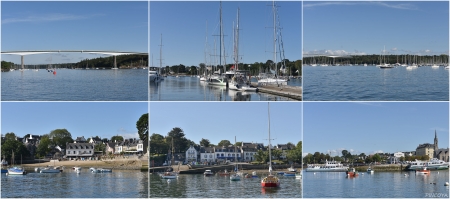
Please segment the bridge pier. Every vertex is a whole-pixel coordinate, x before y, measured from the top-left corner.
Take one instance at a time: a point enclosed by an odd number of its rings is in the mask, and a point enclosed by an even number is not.
[[[23,71],[24,69],[24,55],[21,55],[21,67]]]

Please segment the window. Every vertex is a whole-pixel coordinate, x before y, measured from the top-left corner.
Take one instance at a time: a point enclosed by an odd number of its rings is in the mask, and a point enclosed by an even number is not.
[[[73,151],[73,154],[76,154],[76,151]]]
[[[89,154],[91,154],[91,151],[89,151]]]
[[[212,155],[209,155],[210,158],[212,158]]]
[[[204,158],[207,158],[207,155],[204,155]]]
[[[70,154],[70,151],[68,151],[68,154]]]

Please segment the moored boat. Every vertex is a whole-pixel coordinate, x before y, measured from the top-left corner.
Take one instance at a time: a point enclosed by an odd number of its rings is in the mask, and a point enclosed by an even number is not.
[[[295,176],[295,172],[286,172],[285,171],[284,176],[294,177]]]
[[[440,160],[436,158],[433,158],[429,161],[421,161],[416,159],[415,161],[411,161],[406,168],[408,170],[409,170],[413,171],[422,169],[426,166],[428,170],[442,170],[449,169],[449,163],[446,162],[442,160]]]
[[[369,167],[367,170],[367,173],[373,174],[374,172],[375,171],[371,169],[373,168]]]
[[[211,176],[215,174],[210,170],[205,170],[204,175],[205,176]]]
[[[225,169],[224,171],[220,171],[216,174],[219,174],[219,176],[227,176],[231,174]]]
[[[416,175],[426,175],[430,174],[430,170],[427,169],[427,167],[423,167],[423,169],[421,170],[416,170]]]
[[[20,167],[13,167],[8,169],[8,173],[6,174],[11,175],[24,175],[28,173],[22,168]]]
[[[177,173],[171,172],[165,172],[161,174],[161,178],[166,179],[176,179],[178,177]]]
[[[317,165],[313,164],[309,165],[308,166],[305,170],[307,171],[305,172],[344,172],[348,170],[348,167],[346,166],[342,166],[344,165],[337,161],[327,161],[326,159],[325,165]]]
[[[347,171],[346,172],[346,176],[349,177],[356,177],[360,174],[354,169],[356,168],[352,168]]]
[[[280,181],[277,176],[272,175],[272,170],[271,151],[270,147],[268,147],[269,153],[269,175],[261,180],[261,186],[264,187],[279,187],[280,185]],[[267,146],[271,146],[270,131],[270,112],[269,103],[268,106],[268,116],[269,120],[268,125],[268,135],[269,145]],[[273,6],[275,6],[274,4],[273,2]]]

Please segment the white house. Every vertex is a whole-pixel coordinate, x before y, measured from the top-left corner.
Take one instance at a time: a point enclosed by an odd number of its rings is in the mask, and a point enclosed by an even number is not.
[[[88,143],[67,143],[66,148],[66,157],[70,159],[81,158],[89,158],[93,157],[94,153],[94,144]]]
[[[216,160],[215,151],[214,147],[202,147],[200,150],[200,161],[203,162],[215,162]]]
[[[186,160],[184,161],[188,162],[197,161],[197,156],[198,152],[197,151],[193,146],[192,144],[189,149],[186,150]]]

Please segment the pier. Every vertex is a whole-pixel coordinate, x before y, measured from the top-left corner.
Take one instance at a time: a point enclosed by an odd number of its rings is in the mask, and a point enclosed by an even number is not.
[[[260,92],[271,94],[279,96],[286,97],[296,100],[302,100],[302,87],[291,86],[285,85],[268,84],[264,85],[259,85],[259,87],[257,82],[252,82],[252,86],[258,87],[258,90]]]

